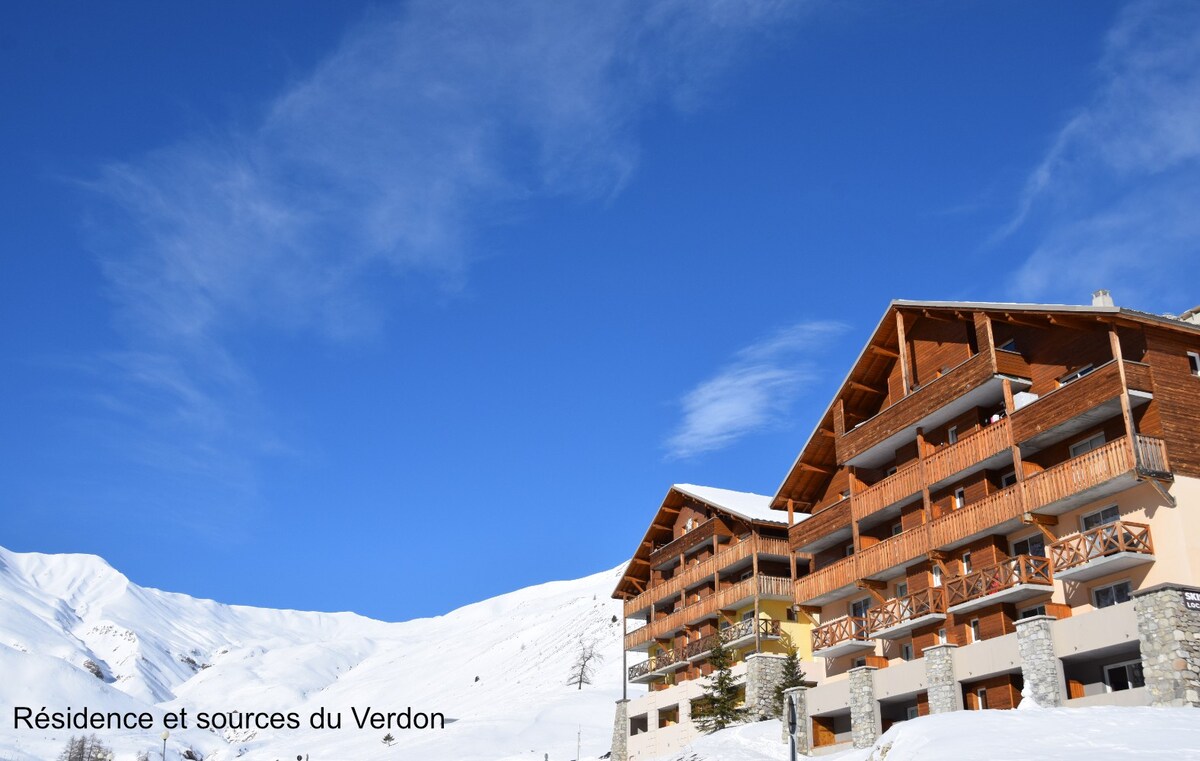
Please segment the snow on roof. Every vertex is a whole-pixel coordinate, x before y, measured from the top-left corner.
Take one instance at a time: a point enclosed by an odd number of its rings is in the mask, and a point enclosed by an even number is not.
[[[717,508],[733,513],[745,519],[753,521],[764,521],[783,524],[787,523],[787,513],[771,509],[772,497],[758,494],[690,484],[674,484],[672,489],[691,496]],[[800,520],[803,514],[796,514],[796,519]]]

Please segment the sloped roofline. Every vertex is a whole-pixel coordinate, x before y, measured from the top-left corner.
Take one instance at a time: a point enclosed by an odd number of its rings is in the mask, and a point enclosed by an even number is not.
[[[799,465],[802,456],[828,416],[832,413],[834,403],[840,397],[873,341],[893,311],[900,308],[917,309],[950,309],[968,311],[1012,311],[1104,314],[1127,317],[1135,321],[1147,322],[1200,334],[1200,324],[1193,324],[1172,316],[1160,315],[1114,306],[994,302],[966,302],[893,299],[888,306],[839,385],[829,405],[804,443],[771,499],[771,508],[781,512],[784,508],[775,506],[791,475]]]

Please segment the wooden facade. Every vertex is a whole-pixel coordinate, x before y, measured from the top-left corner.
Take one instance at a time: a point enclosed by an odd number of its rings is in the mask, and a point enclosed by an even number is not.
[[[1200,477],[1200,386],[1186,353],[1200,351],[1200,326],[1113,308],[1069,308],[1009,305],[896,302],[888,311],[774,498],[774,508],[812,513],[788,531],[792,549],[804,561],[795,583],[796,602],[832,613],[814,632],[814,650],[842,653],[839,642],[865,641],[878,632],[907,632],[905,620],[938,619],[911,632],[915,653],[941,639],[962,644],[1011,632],[1021,602],[1030,599],[1060,617],[1071,614],[1069,606],[1049,599],[1055,572],[1069,573],[1101,555],[1154,555],[1149,526],[1136,524],[1084,532],[1059,539],[1046,530],[1046,558],[1010,555],[1008,534],[1055,524],[1057,515],[1148,481],[1164,488],[1176,474]],[[846,605],[852,598],[869,602],[866,616],[848,615]]]

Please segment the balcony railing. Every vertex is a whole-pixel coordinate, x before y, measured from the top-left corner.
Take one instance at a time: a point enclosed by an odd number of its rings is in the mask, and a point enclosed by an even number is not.
[[[1048,547],[1055,572],[1066,571],[1089,562],[1121,553],[1132,553],[1154,555],[1149,526],[1144,524],[1116,521],[1059,540]]]
[[[717,532],[718,527],[722,527],[719,520],[715,518],[710,518],[693,529],[654,549],[649,555],[650,564],[655,565],[665,559],[671,558],[685,553],[703,541],[712,539]]]
[[[1035,556],[1020,555],[980,569],[966,575],[949,579],[945,583],[946,604],[949,608],[1000,593],[1021,585],[1043,585],[1048,592],[1053,578],[1049,559]]]
[[[945,481],[957,474],[968,469],[1009,448],[1010,444],[1010,420],[1004,419],[987,426],[961,439],[957,443],[944,447],[929,455],[924,462],[926,481],[932,485]]]
[[[930,531],[930,548],[944,548],[954,546],[974,536],[987,532],[1008,521],[1020,518],[1024,511],[1019,485],[1014,485],[991,494],[978,501],[943,515],[928,524]]]
[[[905,564],[929,552],[929,524],[924,524],[881,541],[864,549],[854,556],[857,566],[858,578],[868,578]]]
[[[919,388],[842,435],[835,443],[838,461],[845,463],[938,410],[953,400],[994,378],[994,367],[989,353],[979,353]]]
[[[922,491],[924,480],[924,472],[920,462],[916,462],[893,474],[859,493],[852,495],[854,521],[858,521],[878,511],[902,501]]]
[[[718,573],[722,570],[756,553],[787,556],[789,552],[788,540],[754,535],[747,541],[742,541],[727,547],[716,554],[695,565],[689,566],[677,572],[675,576],[652,586],[644,592],[626,601],[624,607],[626,617],[632,617],[655,602],[671,596],[677,596],[686,589]]]
[[[849,642],[868,644],[871,638],[867,619],[863,617],[851,616],[844,616],[814,628],[812,633],[813,651],[827,650],[838,645]]]
[[[1136,454],[1136,461],[1139,471],[1152,475],[1167,475],[1171,473],[1164,442],[1158,439],[1139,434],[1135,435],[1137,449]]]
[[[1091,451],[1068,460],[1027,478],[1025,482],[1027,509],[1031,511],[1060,501],[1084,491],[1104,484],[1135,469],[1134,455],[1127,438],[1123,437]]]
[[[741,621],[718,632],[688,643],[682,647],[677,647],[628,668],[628,678],[633,680],[701,656],[712,650],[718,641],[727,644],[753,636],[757,633],[760,638],[778,639],[781,635],[781,622],[773,619],[750,620]]]
[[[849,538],[851,527],[851,501],[846,498],[824,508],[804,520],[794,524],[789,529],[789,542],[798,551],[808,551],[807,548],[839,531],[844,532]]]
[[[672,634],[687,624],[715,615],[718,611],[735,608],[740,602],[755,596],[783,599],[791,599],[792,585],[791,579],[760,574],[731,585],[723,587],[718,591],[635,630],[628,632],[625,637],[625,650],[635,648],[653,639]]]
[[[855,557],[851,556],[837,561],[810,574],[797,579],[794,586],[794,596],[798,603],[807,604],[813,600],[834,590],[851,585],[859,578],[855,561]]]
[[[944,614],[946,607],[944,591],[940,588],[929,588],[919,592],[891,599],[880,605],[867,611],[867,626],[870,632],[874,634],[909,623],[926,616]]]

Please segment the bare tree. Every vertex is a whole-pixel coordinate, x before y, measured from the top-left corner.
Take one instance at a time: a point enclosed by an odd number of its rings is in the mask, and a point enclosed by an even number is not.
[[[597,643],[593,640],[585,640],[581,638],[576,658],[571,668],[567,686],[576,686],[580,691],[584,685],[591,685],[597,668],[603,660],[603,656],[598,652]]]

